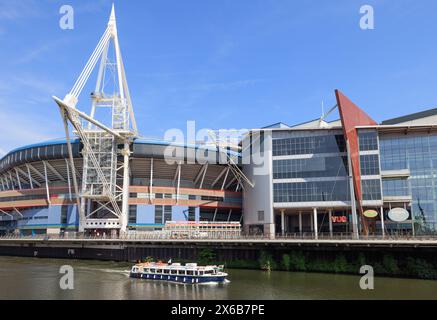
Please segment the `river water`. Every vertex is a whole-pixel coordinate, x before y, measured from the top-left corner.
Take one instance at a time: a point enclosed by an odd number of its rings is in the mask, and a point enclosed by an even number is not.
[[[0,299],[141,299],[145,300],[160,299],[211,299],[215,300],[236,299],[254,300],[259,299],[437,299],[437,281],[388,278],[375,277],[374,290],[361,290],[359,284],[360,276],[310,273],[276,272],[267,273],[262,271],[248,270],[227,270],[229,274],[229,283],[217,285],[206,284],[188,285],[129,278],[129,265],[125,263],[90,261],[5,257],[0,257]],[[60,285],[60,280],[63,275],[58,272],[63,265],[72,265],[74,272],[74,290],[61,290]]]

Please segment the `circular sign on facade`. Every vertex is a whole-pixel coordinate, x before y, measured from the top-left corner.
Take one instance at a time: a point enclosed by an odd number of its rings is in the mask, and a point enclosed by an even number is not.
[[[408,219],[409,217],[409,213],[406,209],[402,208],[393,208],[388,212],[388,216],[390,220],[397,222],[402,222]]]
[[[363,215],[368,218],[374,218],[378,216],[378,212],[375,210],[372,209],[364,211]]]

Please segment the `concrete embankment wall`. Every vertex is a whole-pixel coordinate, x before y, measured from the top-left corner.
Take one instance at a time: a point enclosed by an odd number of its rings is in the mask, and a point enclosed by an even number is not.
[[[157,244],[151,243],[108,243],[100,242],[96,243],[82,242],[64,242],[60,243],[46,242],[10,242],[4,243],[0,242],[0,255],[48,258],[108,260],[117,261],[135,261],[144,259],[147,257],[152,257],[163,260],[168,259],[196,260],[202,250],[207,249],[213,250],[216,258],[225,261],[229,261],[241,259],[248,260],[256,260],[259,256],[259,246],[245,246],[221,245],[210,243],[198,245],[180,242],[181,243],[161,243]]]

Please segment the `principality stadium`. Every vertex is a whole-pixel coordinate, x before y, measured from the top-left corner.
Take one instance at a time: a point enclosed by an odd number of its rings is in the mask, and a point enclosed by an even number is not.
[[[112,235],[135,230],[161,230],[167,221],[204,222],[242,222],[242,192],[238,166],[239,154],[229,149],[224,149],[214,146],[179,144],[140,138],[137,131],[119,47],[116,29],[115,13],[113,8],[107,28],[75,86],[64,100],[55,99],[60,108],[66,128],[66,139],[45,142],[22,147],[10,152],[0,160],[0,229],[2,233],[11,232],[23,235],[48,234],[64,234],[70,232],[81,232],[104,235]],[[92,116],[88,116],[79,111],[75,105],[87,79],[100,58],[100,62],[96,90],[92,95]],[[108,89],[103,87],[106,73],[110,68],[117,73],[118,79],[111,90],[116,93],[108,94]],[[110,126],[105,126],[93,117],[97,110],[110,107]],[[112,43],[115,61],[111,61],[108,54]],[[75,136],[70,138],[69,124]],[[202,161],[198,161],[198,153],[203,154]],[[88,120],[87,125],[82,122]]]
[[[136,139],[131,146],[129,200],[128,229],[145,230],[161,229],[167,221],[241,221],[242,195],[236,179],[232,176],[228,165],[218,164],[220,150],[204,149],[218,160],[201,164],[195,163],[196,159],[183,158],[180,164],[168,165],[164,158],[164,151],[169,143]],[[71,166],[68,160],[67,142],[59,140],[26,146],[12,151],[0,161],[1,186],[3,190],[0,197],[0,209],[3,214],[12,218],[3,223],[3,228],[20,230],[21,234],[62,233],[69,230],[77,231],[79,226],[79,214],[76,205]],[[94,232],[105,230],[116,230],[120,228],[120,221],[111,211],[101,208],[87,218],[85,228]],[[77,183],[82,184],[83,168],[82,145],[78,138],[71,141],[73,152]],[[99,203],[89,200],[86,204],[86,213],[90,214],[97,209]],[[180,146],[179,153],[189,154],[193,146]]]

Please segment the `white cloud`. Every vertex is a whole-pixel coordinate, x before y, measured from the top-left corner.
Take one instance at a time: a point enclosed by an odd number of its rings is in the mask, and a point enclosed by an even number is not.
[[[38,116],[32,115],[33,112],[23,113],[19,113],[7,110],[7,106],[0,102],[0,117],[2,124],[0,127],[0,143],[1,147],[0,152],[0,156],[17,147],[54,138],[59,136],[59,134],[50,121],[45,120]]]
[[[62,128],[60,118],[54,118],[58,116],[55,103],[51,99],[51,94],[58,92],[65,92],[63,85],[51,79],[36,76],[31,73],[13,75],[8,81],[0,78],[0,149],[0,154],[8,152],[12,149],[27,144],[46,140],[63,136]]]

